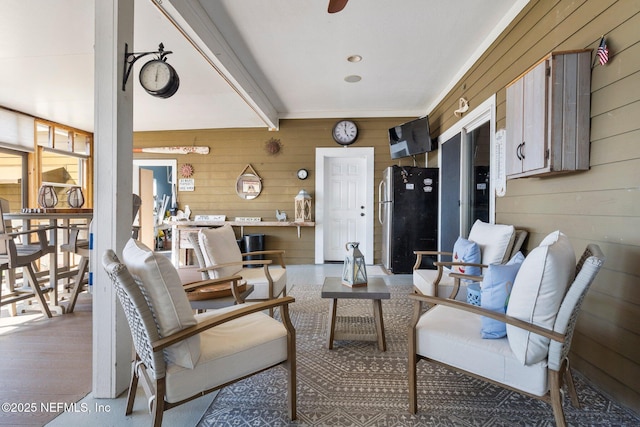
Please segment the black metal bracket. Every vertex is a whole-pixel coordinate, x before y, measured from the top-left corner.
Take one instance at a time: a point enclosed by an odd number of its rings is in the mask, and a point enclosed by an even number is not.
[[[126,85],[130,74],[134,64],[137,60],[145,56],[153,54],[157,54],[159,59],[164,61],[167,55],[173,53],[172,51],[164,51],[164,44],[160,42],[158,51],[142,52],[138,53],[132,52],[128,52],[128,44],[125,42],[124,62],[123,67],[123,78],[122,91],[125,91]]]

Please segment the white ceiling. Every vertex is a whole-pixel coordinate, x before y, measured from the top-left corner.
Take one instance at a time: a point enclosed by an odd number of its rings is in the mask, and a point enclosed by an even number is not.
[[[350,0],[345,9],[337,14],[327,14],[328,0],[162,0],[159,8],[153,0],[135,0],[134,52],[155,51],[161,41],[173,53],[166,58],[180,75],[180,88],[173,97],[166,99],[154,98],[140,88],[136,73],[145,60],[137,61],[127,85],[134,86],[134,130],[143,130],[255,127],[273,127],[281,118],[366,117],[405,117],[426,115],[526,4],[528,0]],[[93,78],[94,2],[89,0],[0,0],[0,106],[93,132]],[[356,83],[347,83],[344,77],[357,74],[363,79]],[[354,53],[364,58],[356,64],[346,60]],[[170,18],[191,38],[191,42],[170,22]]]

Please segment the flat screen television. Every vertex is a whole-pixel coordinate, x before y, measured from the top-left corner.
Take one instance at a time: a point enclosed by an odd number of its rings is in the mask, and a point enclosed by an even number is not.
[[[396,126],[389,129],[389,141],[391,158],[394,159],[411,156],[432,151],[433,147],[429,129],[428,115]]]

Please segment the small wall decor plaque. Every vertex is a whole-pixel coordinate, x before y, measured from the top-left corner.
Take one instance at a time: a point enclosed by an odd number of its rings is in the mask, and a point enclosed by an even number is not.
[[[260,194],[262,189],[261,178],[249,163],[237,179],[236,186],[236,192],[241,198],[248,199],[254,199]]]
[[[191,178],[182,178],[180,179],[179,180],[179,191],[194,191],[195,189],[195,179]]]

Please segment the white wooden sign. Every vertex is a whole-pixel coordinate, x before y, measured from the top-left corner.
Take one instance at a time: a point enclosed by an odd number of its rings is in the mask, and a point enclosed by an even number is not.
[[[179,180],[179,191],[194,191],[195,187],[195,179],[191,178],[182,178],[180,179]]]

